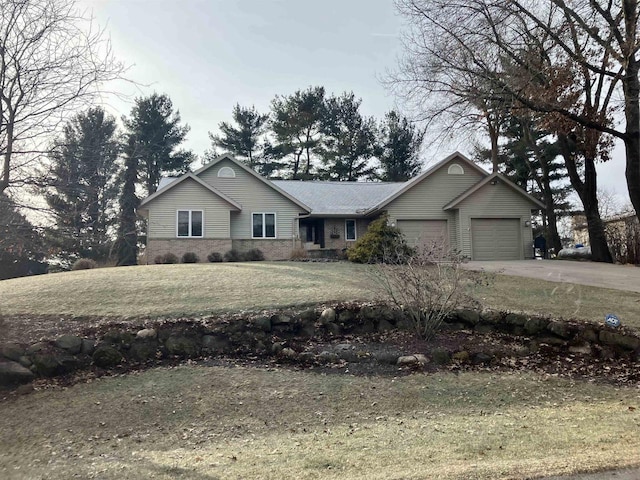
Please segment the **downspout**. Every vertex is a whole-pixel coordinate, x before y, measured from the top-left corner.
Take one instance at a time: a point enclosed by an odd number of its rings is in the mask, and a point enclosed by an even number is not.
[[[296,236],[295,231],[296,221],[298,221],[301,219],[309,218],[311,216],[311,212],[307,214],[303,214],[293,218],[292,223],[292,249],[296,249],[295,241],[296,243]],[[299,226],[298,228],[298,236],[299,234]]]

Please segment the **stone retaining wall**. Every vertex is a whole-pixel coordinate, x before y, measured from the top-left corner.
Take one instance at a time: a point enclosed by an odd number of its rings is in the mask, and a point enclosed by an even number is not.
[[[335,354],[296,351],[288,346],[287,340],[315,338],[339,338],[344,335],[354,335],[388,331],[394,329],[411,329],[412,325],[401,311],[374,305],[341,304],[301,310],[283,310],[261,315],[220,319],[190,320],[149,322],[144,329],[121,325],[93,338],[65,335],[54,340],[29,344],[0,344],[0,385],[13,385],[29,382],[37,377],[52,377],[91,367],[110,369],[125,364],[153,364],[164,359],[228,355],[248,355],[277,356],[291,360],[327,362],[336,361]],[[443,325],[443,329],[472,331],[479,335],[495,332],[501,332],[528,338],[574,353],[615,358],[623,357],[637,359],[640,352],[640,338],[635,332],[587,323],[571,322],[511,312],[460,310],[453,313]]]

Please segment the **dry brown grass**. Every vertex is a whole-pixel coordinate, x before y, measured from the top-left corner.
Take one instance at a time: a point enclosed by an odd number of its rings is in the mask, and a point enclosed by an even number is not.
[[[175,368],[158,368],[138,374],[104,379],[66,389],[46,390],[0,403],[0,477],[5,479],[70,478],[138,479],[143,478],[233,479],[237,478],[408,479],[515,479],[626,466],[640,463],[640,415],[638,391],[526,374],[448,373],[391,378],[368,378],[266,369],[191,366]]]
[[[0,314],[87,316],[92,315],[126,317],[200,315],[241,310],[273,308],[333,301],[374,300],[380,297],[374,290],[366,266],[348,263],[252,262],[228,264],[156,265],[98,269],[0,281]],[[616,313],[627,326],[640,328],[640,294],[630,292],[502,275],[492,275],[490,284],[474,288],[474,292],[484,306],[501,309],[519,310],[569,318],[575,318],[602,322],[606,313]]]

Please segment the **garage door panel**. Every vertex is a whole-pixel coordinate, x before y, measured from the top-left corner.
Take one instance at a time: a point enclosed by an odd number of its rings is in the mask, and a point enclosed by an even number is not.
[[[400,230],[403,234],[408,244],[413,247],[434,242],[438,244],[444,243],[447,249],[449,245],[448,225],[446,220],[398,220],[397,225]]]
[[[484,219],[471,219],[472,247],[472,255],[474,260],[516,260],[521,259],[520,219],[502,218],[486,218]]]

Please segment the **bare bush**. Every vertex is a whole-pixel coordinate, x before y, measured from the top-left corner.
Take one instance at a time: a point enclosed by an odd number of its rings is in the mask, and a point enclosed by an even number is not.
[[[461,268],[462,258],[460,254],[449,249],[447,242],[439,240],[425,243],[415,249],[415,253],[403,262],[387,261],[372,266],[371,270],[374,283],[381,296],[388,304],[401,310],[411,323],[417,335],[421,338],[428,339],[433,336],[447,317],[463,303],[467,303],[470,298],[466,292],[466,285],[474,279]],[[386,255],[387,259],[400,258],[396,255]]]

